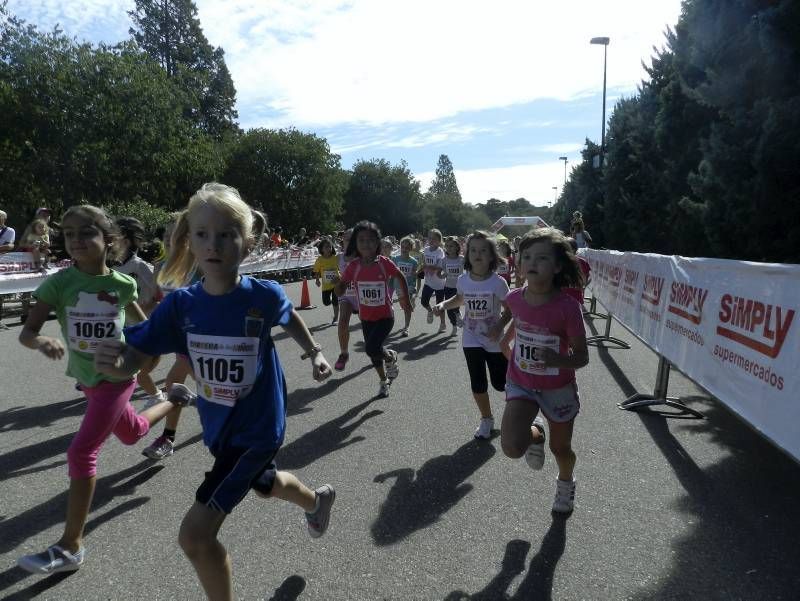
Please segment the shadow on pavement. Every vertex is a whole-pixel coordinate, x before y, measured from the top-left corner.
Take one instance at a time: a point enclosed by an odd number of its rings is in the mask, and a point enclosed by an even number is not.
[[[287,397],[287,416],[299,415],[311,411],[308,405],[315,401],[326,397],[345,382],[359,376],[364,373],[373,369],[371,363],[362,367],[356,371],[352,371],[343,376],[337,371],[322,384],[306,388],[297,388],[290,392]],[[353,358],[351,354],[351,362]]]
[[[25,447],[20,447],[10,452],[0,456],[0,481],[19,476],[24,474],[48,469],[44,466],[39,466],[30,470],[21,470],[27,466],[34,465],[46,459],[64,454],[75,435],[74,431],[64,435],[44,440]],[[50,466],[55,467],[56,463]],[[63,461],[59,463],[63,465]]]
[[[359,415],[365,409],[377,399],[373,398],[355,406],[340,416],[304,434],[281,448],[276,459],[279,469],[285,470],[297,469],[308,466],[322,457],[365,439],[362,435],[349,438],[353,432],[368,419],[383,414],[382,410],[375,410]]]
[[[503,600],[514,601],[551,600],[555,568],[563,554],[566,546],[566,517],[553,516],[551,524],[543,539],[538,552],[532,559],[527,573],[514,594],[510,594],[508,590],[514,579],[524,571],[526,557],[531,545],[525,540],[512,540],[507,544],[500,572],[480,591],[471,595],[461,591],[454,591],[447,596],[444,601],[492,601]]]
[[[4,597],[2,601],[27,601],[35,598],[56,586],[76,572],[64,572],[51,575],[43,579],[39,579],[29,586],[10,595]],[[28,577],[37,577],[16,566],[0,573],[0,581],[3,589],[11,585],[21,581]]]
[[[427,333],[419,333],[411,337],[400,339],[400,342],[393,341],[387,346],[403,354],[402,361],[416,361],[434,355],[450,348],[454,348],[461,345],[460,336],[450,336],[449,334]]]
[[[86,401],[85,397],[81,396],[74,399],[37,406],[29,407],[21,406],[11,407],[0,412],[0,432],[15,430],[24,430],[32,428],[44,428],[52,425],[64,418],[80,416],[84,414]]]
[[[800,514],[797,510],[797,500],[800,496],[800,466],[749,427],[717,400],[698,396],[687,396],[680,399],[703,411],[706,420],[670,422],[665,415],[649,411],[632,412],[640,421],[671,468],[686,494],[677,500],[678,508],[692,527],[671,541],[673,550],[671,566],[665,575],[631,598],[641,600],[688,598],[712,600],[743,599],[794,599],[800,586],[800,572],[787,566],[800,565]],[[693,436],[709,435],[711,443],[726,453],[721,460],[709,465],[706,457],[695,459],[672,431],[671,427],[678,432],[688,428]],[[608,352],[598,348],[599,357],[627,396],[637,391]]]
[[[396,543],[416,531],[430,526],[472,490],[473,486],[464,481],[497,453],[495,447],[488,442],[474,439],[457,449],[452,455],[443,455],[430,459],[416,472],[410,467],[376,475],[373,482],[382,483],[391,478],[396,480],[370,529],[373,539],[379,547]]]
[[[2,522],[3,535],[0,539],[0,553],[7,553],[12,551],[22,543],[35,535],[63,522],[65,518],[67,494],[65,478],[63,491],[44,503],[29,509]],[[134,494],[137,487],[156,475],[165,466],[153,464],[148,460],[144,460],[136,465],[116,473],[98,479],[95,494],[91,508],[92,514],[118,497]],[[87,528],[95,528],[98,524],[97,520],[105,521],[117,515],[115,509],[109,512],[109,518],[94,517],[87,523]],[[126,511],[134,508],[129,500],[126,504]],[[0,580],[0,591],[8,585]],[[26,549],[23,553],[31,551]]]
[[[305,588],[306,584],[305,580],[298,575],[292,575],[285,580],[275,591],[273,595],[266,601],[296,601]]]

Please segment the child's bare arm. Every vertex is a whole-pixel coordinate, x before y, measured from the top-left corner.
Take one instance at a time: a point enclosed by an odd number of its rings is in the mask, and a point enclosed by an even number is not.
[[[53,307],[50,305],[41,301],[37,301],[33,308],[29,311],[29,315],[19,336],[20,343],[28,348],[42,352],[44,355],[52,359],[60,359],[64,356],[65,350],[63,343],[60,339],[48,336],[41,335],[40,331],[47,319]]]
[[[322,381],[329,377],[332,372],[330,366],[321,351],[320,347],[313,339],[311,334],[306,325],[296,310],[293,309],[291,315],[289,322],[284,327],[285,331],[293,338],[303,351],[301,358],[311,357],[312,361],[314,379],[318,381]]]

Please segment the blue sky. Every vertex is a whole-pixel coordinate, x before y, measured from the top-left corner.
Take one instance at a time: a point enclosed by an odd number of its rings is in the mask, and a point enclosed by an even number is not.
[[[538,0],[259,0],[196,0],[200,21],[211,44],[222,47],[237,90],[237,105],[241,127],[293,127],[325,137],[347,168],[359,159],[384,158],[395,164],[404,159],[426,190],[440,154],[450,156],[464,201],[483,202],[492,196],[506,201],[523,196],[538,205],[552,201],[564,182],[564,163],[557,157],[568,156],[568,168],[578,160],[585,137],[599,142],[601,128],[603,47],[588,44],[592,36],[609,36],[607,114],[617,98],[634,94],[654,46],[663,47],[666,27],[677,23],[681,0],[563,0],[545,3]],[[127,38],[133,0],[9,0],[9,10],[45,30],[59,24],[66,33],[81,40],[114,42]]]

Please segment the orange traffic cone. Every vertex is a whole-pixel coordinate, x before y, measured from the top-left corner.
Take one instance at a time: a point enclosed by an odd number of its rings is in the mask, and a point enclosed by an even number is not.
[[[296,309],[301,310],[306,310],[315,309],[317,306],[311,304],[308,283],[308,279],[304,277],[302,286],[300,306],[297,306]]]

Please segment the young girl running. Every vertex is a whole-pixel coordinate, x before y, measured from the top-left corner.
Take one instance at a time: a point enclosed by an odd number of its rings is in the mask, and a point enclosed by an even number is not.
[[[335,284],[334,283],[340,274],[339,269],[339,260],[335,253],[333,242],[327,237],[323,237],[319,243],[318,248],[320,255],[316,260],[312,269],[316,277],[315,282],[317,286],[322,288],[322,301],[325,306],[333,305],[333,319],[330,325],[337,325],[339,313],[339,305],[338,298],[333,289]]]
[[[457,310],[463,304],[465,308],[464,324],[462,332],[463,351],[466,359],[473,396],[482,417],[474,434],[475,438],[490,439],[494,423],[488,392],[487,367],[493,388],[502,392],[505,388],[508,363],[496,341],[487,336],[490,327],[499,322],[500,312],[509,289],[504,279],[496,274],[495,270],[500,261],[493,239],[485,232],[476,231],[468,238],[464,266],[466,273],[458,277],[456,294],[448,300],[435,306],[433,310],[438,316],[445,310]]]
[[[50,359],[61,359],[66,352],[61,340],[39,334],[51,311],[55,310],[67,348],[68,362],[66,374],[77,379],[87,400],[86,414],[66,453],[70,480],[65,529],[60,539],[43,552],[18,559],[19,567],[33,573],[44,574],[76,570],[84,563],[86,553],[83,543],[83,532],[96,485],[96,467],[99,450],[112,433],[126,445],[132,445],[145,436],[151,426],[174,408],[173,402],[163,401],[137,415],[129,400],[136,386],[132,371],[124,375],[108,376],[95,368],[94,356],[104,340],[123,340],[123,325],[127,314],[142,321],[145,317],[136,303],[136,283],[129,277],[107,267],[107,261],[116,255],[120,237],[114,222],[100,209],[86,205],[69,208],[63,216],[62,225],[65,249],[74,265],[51,276],[33,293],[37,300],[19,337],[24,346],[39,351]]]
[[[420,301],[422,306],[427,310],[427,324],[433,324],[434,316],[431,310],[430,301],[431,296],[435,295],[436,303],[444,301],[444,288],[445,282],[442,277],[443,273],[442,267],[445,254],[441,247],[442,241],[442,233],[437,229],[430,229],[428,243],[423,252],[423,264],[420,272],[424,275],[424,285],[422,289]],[[440,317],[440,324],[439,333],[446,332],[445,317],[443,313]]]
[[[507,241],[502,241],[502,240],[496,243],[500,256],[505,260],[498,268],[497,273],[506,280],[507,284],[511,286],[512,273],[514,270],[514,263],[513,254],[510,246]]]
[[[445,239],[445,257],[443,261],[443,270],[445,275],[444,294],[444,299],[449,299],[453,297],[457,294],[457,281],[464,271],[464,257],[461,256],[461,245],[456,237],[451,236]],[[457,335],[459,322],[461,321],[460,310],[456,307],[447,310],[447,315],[452,327],[451,335]]]
[[[253,229],[254,215],[235,189],[216,183],[206,184],[196,193],[178,221],[173,236],[173,251],[161,275],[166,282],[182,283],[195,263],[200,267],[204,276],[200,283],[174,291],[164,299],[148,321],[126,330],[127,342],[105,343],[96,355],[94,364],[105,373],[122,375],[134,372],[150,356],[174,352],[189,354],[198,382],[197,406],[203,426],[204,441],[216,460],[197,491],[195,502],[182,521],[178,541],[194,567],[209,600],[232,600],[231,561],[217,535],[226,517],[252,488],[263,497],[273,496],[293,503],[305,509],[310,536],[319,537],[325,532],[335,495],[329,484],[312,491],[289,472],[276,471],[274,458],[284,439],[286,384],[271,334],[272,327],[281,324],[304,351],[301,358],[311,358],[314,379],[321,381],[330,375],[329,365],[297,312],[278,283],[238,275],[238,267],[262,233]]]
[[[581,287],[583,278],[575,256],[563,234],[554,228],[541,228],[527,233],[520,242],[518,267],[527,279],[526,285],[509,293],[501,320],[489,333],[497,339],[503,328],[512,318],[515,335],[512,359],[509,363],[506,384],[506,406],[501,425],[501,443],[504,453],[511,458],[525,456],[530,468],[537,470],[543,468],[545,435],[542,418],[538,415],[540,408],[549,425],[550,448],[558,465],[558,476],[553,511],[567,513],[573,510],[575,495],[575,483],[573,473],[576,457],[571,445],[574,422],[580,406],[574,371],[588,364],[588,356],[584,325],[579,305],[561,289],[570,286]]]
[[[416,274],[418,269],[419,263],[411,254],[413,247],[413,239],[409,237],[403,237],[400,242],[400,254],[391,258],[405,278],[409,290],[410,306],[404,309],[404,316],[405,320],[403,329],[399,332],[401,337],[408,337],[408,333],[414,301],[414,297],[416,294]]]
[[[130,217],[117,218],[116,224],[121,234],[120,249],[122,257],[121,264],[115,268],[121,273],[128,275],[136,281],[138,298],[137,302],[145,315],[149,316],[156,305],[161,294],[154,277],[153,267],[138,256],[138,252],[145,240],[145,232],[143,224],[137,219]],[[150,374],[158,364],[160,358],[155,358],[151,364],[143,367],[137,376],[138,385],[148,394],[145,400],[145,409],[159,402],[166,400],[166,395],[158,389]]]
[[[379,397],[384,398],[388,396],[390,383],[399,375],[398,352],[384,348],[384,343],[394,325],[394,319],[391,300],[388,291],[389,280],[394,279],[398,285],[400,306],[404,308],[410,306],[406,281],[402,274],[392,261],[378,254],[381,237],[379,229],[374,223],[363,221],[355,225],[346,253],[348,255],[357,254],[359,258],[348,265],[342,274],[341,279],[336,285],[336,293],[343,293],[350,282],[356,285],[362,329],[367,354],[370,358],[380,380]]]
[[[339,320],[337,333],[340,346],[340,353],[333,367],[338,371],[343,371],[349,359],[349,341],[350,335],[349,326],[351,317],[354,313],[358,314],[358,303],[355,286],[351,285],[341,294],[334,292],[339,300]],[[347,265],[357,259],[357,255],[348,255],[353,228],[344,231],[342,238],[343,244],[342,251],[337,255],[339,271],[340,274],[344,272]]]

